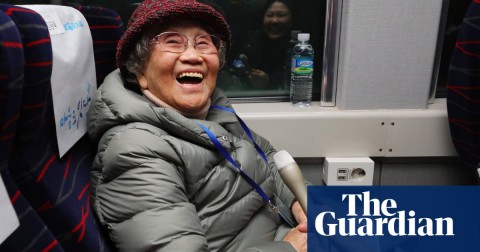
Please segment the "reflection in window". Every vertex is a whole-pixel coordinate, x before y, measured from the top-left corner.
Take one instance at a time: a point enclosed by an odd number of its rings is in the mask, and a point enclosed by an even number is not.
[[[319,89],[320,85],[324,19],[325,15],[324,8],[324,1],[306,0],[296,4],[289,0],[218,0],[214,2],[220,7],[232,29],[232,47],[227,58],[227,63],[219,74],[218,86],[226,92],[231,98],[260,97],[273,97],[279,100],[288,100],[290,91],[289,81],[290,75],[290,58],[288,54],[288,49],[294,46],[290,43],[300,31],[311,33],[311,42],[315,48],[315,66],[314,83],[316,95],[319,96]]]

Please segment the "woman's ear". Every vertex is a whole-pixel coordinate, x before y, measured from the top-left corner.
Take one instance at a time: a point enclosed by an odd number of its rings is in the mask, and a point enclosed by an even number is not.
[[[139,74],[136,75],[139,85],[141,89],[148,89],[148,82],[145,76],[145,75],[139,73]]]

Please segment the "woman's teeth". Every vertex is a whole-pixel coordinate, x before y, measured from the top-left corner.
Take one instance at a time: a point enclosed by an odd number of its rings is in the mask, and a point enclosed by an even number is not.
[[[182,73],[177,77],[177,81],[182,84],[193,84],[200,83],[203,79],[203,74],[199,73],[189,72],[185,72],[187,73]]]

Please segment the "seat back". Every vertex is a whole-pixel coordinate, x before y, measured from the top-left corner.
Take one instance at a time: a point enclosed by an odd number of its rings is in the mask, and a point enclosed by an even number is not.
[[[23,80],[23,67],[24,63],[23,48],[19,32],[14,23],[9,16],[2,12],[0,18],[0,42],[0,60],[0,93],[0,163],[0,171],[6,167],[15,135],[20,111],[20,106],[22,94]]]
[[[472,1],[467,11],[459,32],[448,70],[447,103],[447,108],[451,135],[453,143],[458,153],[465,165],[471,168],[476,168],[480,161],[480,27],[480,1]]]
[[[11,234],[7,238],[4,242],[0,244],[0,251],[62,251],[56,239],[48,229],[43,221],[32,207],[16,184],[11,175],[9,167],[9,159],[12,151],[17,129],[20,113],[24,80],[24,47],[22,43],[21,35],[11,17],[12,13],[16,9],[4,8],[5,12],[0,10],[0,111],[0,174],[8,193],[9,198],[19,220],[20,226]],[[23,39],[27,41],[28,37]]]
[[[89,198],[90,176],[90,170],[96,148],[91,145],[87,135],[82,136],[77,143],[60,158],[56,132],[56,121],[54,115],[54,105],[51,89],[52,63],[52,59],[52,50],[47,26],[44,20],[36,13],[28,9],[16,6],[20,11],[13,12],[17,26],[21,29],[22,36],[32,36],[32,40],[23,42],[25,47],[32,46],[31,50],[26,55],[24,96],[22,100],[22,108],[19,119],[14,151],[10,157],[9,169],[21,191],[51,232],[56,238],[59,251],[111,251],[109,240],[97,223],[91,207]],[[14,6],[2,5],[2,9],[11,8]],[[36,31],[28,30],[33,27],[38,27]]]
[[[92,35],[96,70],[97,84],[99,86],[103,82],[104,78],[116,68],[116,47],[120,39],[124,32],[124,28],[122,20],[119,14],[111,9],[94,6],[87,6],[77,5],[76,7],[85,17],[88,23]]]

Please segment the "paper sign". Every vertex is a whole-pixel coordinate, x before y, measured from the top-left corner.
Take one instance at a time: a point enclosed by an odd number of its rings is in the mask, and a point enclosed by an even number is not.
[[[1,222],[0,231],[0,244],[7,239],[7,237],[13,233],[19,226],[19,220],[12,205],[4,184],[2,177],[0,175],[0,224]]]
[[[53,36],[51,35],[61,34],[65,32],[65,30],[57,14],[53,12],[54,13],[45,13],[41,15],[44,20],[45,21],[49,31],[50,35]]]
[[[56,131],[60,157],[64,155],[87,131],[86,114],[90,105],[93,94],[96,90],[96,79],[92,37],[90,31],[88,24],[83,15],[77,10],[71,7],[51,5],[27,5],[22,7],[31,9],[39,13],[44,19],[49,27],[53,52],[53,65],[51,81],[52,92],[56,125]]]

